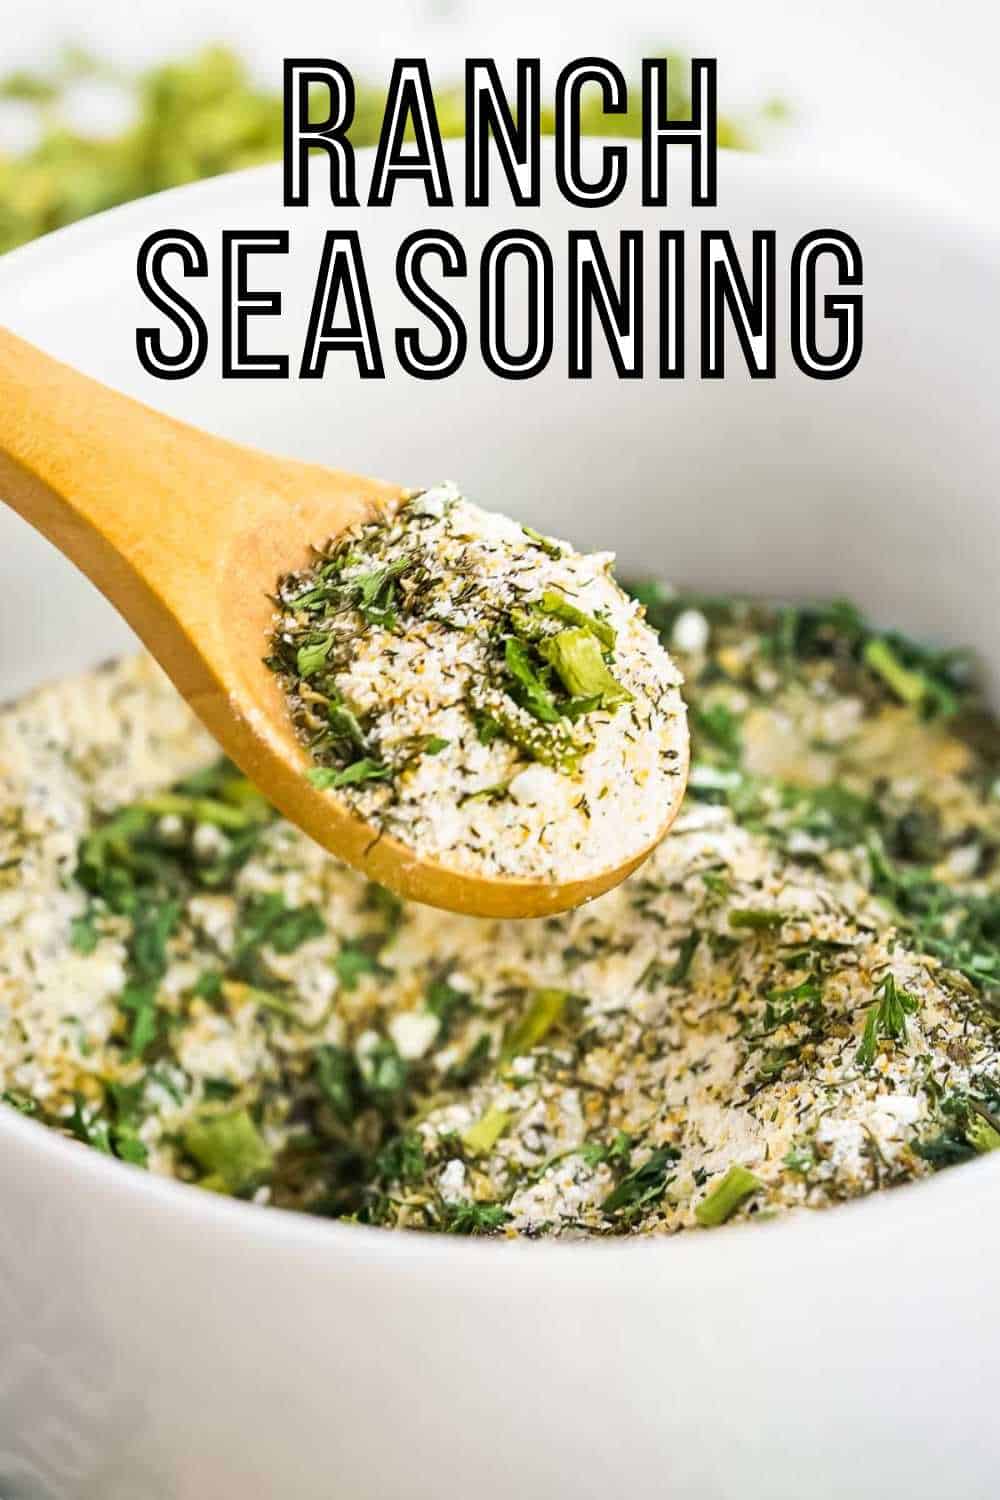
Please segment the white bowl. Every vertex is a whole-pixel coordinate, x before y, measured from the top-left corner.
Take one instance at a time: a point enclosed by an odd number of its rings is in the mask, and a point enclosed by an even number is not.
[[[507,1500],[507,1496],[738,1497],[742,1500],[992,1496],[996,1481],[997,1324],[1000,1317],[1000,1158],[995,1156],[853,1206],[765,1225],[637,1243],[510,1244],[388,1233],[235,1204],[101,1158],[0,1106],[0,1493],[4,1500],[234,1500],[278,1496],[294,1500]],[[51,237],[0,261],[0,321],[115,385],[236,438],[413,483],[454,475],[478,498],[585,542],[617,547],[623,573],[652,572],[702,586],[802,596],[848,594],[884,621],[976,647],[1000,673],[995,625],[1000,437],[993,410],[1000,376],[998,247],[976,232],[832,182],[810,180],[751,158],[723,158],[719,211],[642,212],[634,193],[597,217],[556,202],[548,162],[546,206],[530,218],[551,239],[559,274],[556,360],[541,379],[507,384],[485,373],[477,350],[475,273],[460,294],[472,328],[465,371],[446,382],[416,383],[396,369],[390,331],[407,311],[391,279],[396,246],[409,229],[443,220],[406,193],[393,211],[281,210],[278,169],[254,171],[141,202]],[[782,303],[791,244],[807,228],[845,226],[864,249],[866,338],[861,367],[844,382],[814,382],[794,371],[783,332],[777,380],[750,382],[732,349],[726,382],[696,378],[695,264],[691,263],[688,380],[618,382],[600,357],[593,381],[565,379],[565,230],[597,222],[602,229],[732,226],[742,246],[750,227],[777,227]],[[253,263],[258,285],[283,287],[287,318],[254,324],[256,346],[291,349],[294,369],[324,228],[357,224],[364,239],[389,378],[360,382],[351,360],[337,355],[324,382],[221,381],[218,374],[220,229],[287,227],[290,257]],[[85,581],[9,513],[0,513],[0,698],[119,650],[128,633]],[[170,225],[203,235],[212,273],[197,295],[212,328],[211,357],[194,380],[161,384],[139,372],[133,330],[150,319],[135,282],[135,251],[150,230]],[[454,210],[443,221],[466,242],[473,271],[488,234],[525,219],[503,203],[493,210]],[[648,361],[655,373],[655,278],[649,266]]]

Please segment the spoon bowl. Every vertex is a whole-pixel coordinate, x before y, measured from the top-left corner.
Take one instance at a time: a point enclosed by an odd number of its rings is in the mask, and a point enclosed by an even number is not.
[[[310,545],[323,543],[361,522],[389,513],[408,492],[389,483],[259,452],[174,420],[73,370],[8,332],[0,329],[0,494],[89,576],[124,616],[222,747],[280,812],[337,856],[402,896],[457,912],[496,918],[538,917],[574,907],[619,884],[645,859],[673,821],[682,800],[686,777],[686,738],[678,734],[678,773],[656,837],[627,860],[577,880],[471,874],[429,857],[379,830],[307,779],[310,757],[296,737],[278,682],[263,661],[273,612],[271,594],[279,577],[307,565]]]

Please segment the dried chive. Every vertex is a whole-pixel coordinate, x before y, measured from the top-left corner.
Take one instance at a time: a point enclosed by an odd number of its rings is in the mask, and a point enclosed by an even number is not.
[[[760,1179],[743,1166],[734,1164],[695,1209],[695,1218],[702,1227],[716,1227],[722,1224],[750,1198],[760,1191],[764,1186]]]

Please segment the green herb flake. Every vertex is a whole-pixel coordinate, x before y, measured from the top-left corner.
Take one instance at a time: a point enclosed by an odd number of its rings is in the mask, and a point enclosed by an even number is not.
[[[296,659],[297,670],[301,678],[308,678],[323,670],[326,664],[332,642],[332,635],[327,635],[314,642],[308,643],[298,648]]]
[[[34,1099],[18,1090],[7,1089],[0,1091],[0,1102],[9,1106],[22,1115],[31,1116],[38,1113],[38,1104]]]
[[[382,566],[367,574],[356,576],[350,580],[351,587],[357,592],[357,607],[367,623],[391,630],[395,628],[396,618],[394,607],[396,580],[412,565],[408,556]]]
[[[428,1167],[421,1139],[416,1130],[405,1130],[393,1138],[382,1147],[375,1158],[375,1175],[378,1181],[389,1184],[398,1183],[405,1186],[414,1186],[420,1183]]]
[[[106,1155],[113,1155],[110,1121],[96,1108],[88,1104],[80,1094],[74,1094],[73,1109],[67,1123],[69,1131],[75,1139]]]
[[[742,753],[742,746],[739,717],[721,702],[705,707],[695,707],[692,713],[692,727],[696,733],[708,740],[730,761],[738,763]]]
[[[491,1064],[492,1050],[491,1040],[488,1033],[482,1033],[463,1058],[449,1069],[446,1078],[447,1085],[455,1087],[464,1087],[477,1081],[486,1071]]]
[[[536,991],[525,1012],[519,1020],[510,1027],[504,1039],[501,1054],[501,1064],[507,1064],[516,1057],[524,1055],[541,1042],[563,1016],[570,993],[566,989],[546,988]]]
[[[143,1167],[147,1165],[148,1151],[139,1133],[144,1117],[143,1095],[145,1083],[141,1080],[132,1084],[111,1083],[108,1088],[108,1094],[114,1113],[114,1122],[111,1132],[111,1138],[115,1154],[121,1159],[133,1165]]]
[[[345,942],[334,960],[334,968],[342,988],[348,991],[356,990],[360,981],[364,976],[377,974],[381,966],[373,953],[361,943]]]
[[[478,711],[473,708],[472,713],[477,736],[480,743],[487,746],[504,735],[504,728],[497,718],[485,711]]]
[[[215,1002],[219,1000],[222,993],[223,973],[217,970],[205,970],[198,978],[193,987],[192,994],[210,1002]]]
[[[469,996],[449,983],[446,978],[435,978],[428,986],[425,997],[426,1009],[439,1020],[439,1039],[446,1040],[455,1019],[469,1006]]]
[[[316,1083],[323,1098],[342,1122],[349,1122],[356,1112],[359,1083],[358,1069],[353,1055],[345,1048],[330,1044],[324,1044],[314,1049],[313,1058]]]
[[[921,708],[928,698],[928,681],[922,672],[909,669],[902,663],[887,640],[875,637],[867,641],[863,651],[863,658],[867,666],[884,681],[898,699],[910,706]]]
[[[702,1227],[717,1227],[725,1222],[751,1197],[764,1187],[764,1183],[746,1168],[740,1165],[733,1165],[695,1209],[695,1218]]]
[[[789,914],[773,910],[748,908],[731,908],[729,914],[729,925],[734,929],[766,932],[779,930],[789,918]]]
[[[782,1165],[791,1173],[806,1178],[813,1172],[818,1164],[816,1154],[811,1144],[807,1143],[798,1143],[792,1145],[788,1150],[782,1160]]]
[[[528,526],[522,526],[523,535],[537,547],[553,559],[560,559],[563,554],[562,549],[558,542]]]
[[[856,1055],[858,1066],[868,1070],[874,1063],[879,1039],[890,1040],[905,1044],[907,1040],[907,1016],[914,1014],[919,1006],[919,998],[904,989],[899,989],[892,973],[887,973],[875,988],[875,1001],[867,1012],[862,1039]]]
[[[680,1152],[670,1145],[655,1149],[641,1165],[626,1175],[601,1204],[602,1213],[610,1217],[624,1215],[631,1219],[660,1201],[673,1178],[672,1168],[680,1157]]]
[[[446,1233],[476,1236],[494,1234],[512,1219],[512,1215],[503,1205],[495,1203],[469,1202],[444,1204],[442,1212],[443,1226]]]
[[[366,1053],[359,1059],[359,1067],[364,1084],[372,1095],[384,1101],[400,1093],[406,1085],[408,1074],[407,1065],[390,1039],[382,1038]]]
[[[370,758],[365,757],[341,769],[326,767],[313,767],[307,773],[307,778],[314,787],[321,790],[335,790],[342,787],[356,785],[371,781],[387,780],[392,774],[391,768]]]
[[[929,1138],[913,1143],[914,1153],[936,1170],[940,1170],[967,1162],[977,1154],[976,1149],[968,1140],[964,1131],[950,1127]]]
[[[599,643],[586,627],[574,627],[560,632],[540,646],[541,653],[554,668],[572,698],[599,698],[603,709],[610,710],[632,699],[632,695],[617,682],[604,662]]]
[[[272,1154],[246,1109],[220,1114],[206,1114],[189,1122],[183,1131],[181,1139],[185,1151],[212,1179],[216,1179],[225,1191],[234,1194],[243,1193],[269,1173],[273,1164]]]
[[[475,791],[464,793],[460,800],[460,805],[473,801],[480,801],[495,802],[501,800],[507,796],[509,791],[509,783],[503,782],[479,788]]]
[[[330,700],[327,709],[327,716],[331,736],[336,740],[344,740],[351,749],[361,752],[363,758],[369,748],[366,737],[356,716],[346,704],[339,700]]]
[[[130,982],[125,985],[118,999],[119,1006],[131,1019],[127,1054],[130,1059],[141,1058],[159,1034],[158,991],[155,984]]]
[[[462,1144],[472,1156],[484,1156],[490,1153],[511,1122],[513,1115],[508,1111],[493,1107],[466,1129],[461,1136]]]
[[[537,717],[524,719],[518,712],[514,702],[500,694],[490,694],[488,710],[484,716],[479,709],[477,722],[497,726],[500,736],[512,743],[529,758],[567,775],[577,772],[583,748],[567,729],[558,712],[554,723],[541,721]],[[495,737],[491,727],[486,744]],[[499,784],[505,794],[507,784]]]
[[[806,1014],[814,1015],[822,1011],[823,982],[815,976],[810,976],[796,986],[772,987],[767,991],[764,1021],[765,1030],[770,1031],[799,1020]]]
[[[566,623],[589,630],[605,648],[610,650],[614,647],[616,636],[614,628],[606,621],[582,611],[561,591],[554,589],[546,589],[537,607],[542,614],[560,619]]]
[[[554,697],[541,678],[532,663],[529,651],[525,644],[515,636],[509,636],[505,643],[505,662],[507,670],[513,682],[516,701],[536,718],[545,723],[558,723],[559,713]]]
[[[268,892],[249,898],[240,908],[237,933],[237,960],[267,945],[280,955],[291,954],[308,941],[323,936],[327,929],[317,906],[311,903],[298,907],[288,905],[280,893]]]
[[[1000,1148],[1000,1132],[994,1124],[977,1114],[970,1121],[966,1130],[967,1139],[977,1154],[985,1154]]]
[[[266,820],[269,815],[266,804],[260,798],[254,803],[234,806],[225,801],[207,796],[196,796],[177,791],[160,793],[147,798],[137,805],[137,810],[157,818],[177,817],[195,824],[205,824],[232,833],[243,832],[255,822]]]
[[[604,1163],[624,1169],[628,1166],[633,1145],[632,1137],[624,1131],[619,1131],[610,1142],[588,1141],[580,1149],[580,1157],[588,1167],[595,1167]]]
[[[76,953],[87,956],[95,952],[100,936],[92,912],[73,918],[70,928],[70,945]]]
[[[673,984],[681,984],[685,982],[688,976],[693,960],[701,939],[701,935],[698,929],[692,929],[682,940],[679,946],[677,958],[667,974],[667,982]]]

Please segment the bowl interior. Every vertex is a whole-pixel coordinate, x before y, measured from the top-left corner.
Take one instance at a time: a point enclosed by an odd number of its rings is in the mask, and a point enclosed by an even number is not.
[[[181,417],[258,446],[413,485],[454,476],[473,497],[575,541],[617,551],[620,575],[658,576],[709,590],[742,590],[799,598],[847,595],[885,623],[977,649],[994,684],[1000,675],[994,616],[1000,434],[989,407],[1000,380],[1000,342],[983,334],[1000,304],[1000,258],[980,234],[836,182],[809,180],[757,159],[723,157],[718,211],[685,208],[685,177],[675,174],[676,206],[665,215],[642,209],[633,186],[615,207],[595,214],[573,210],[557,199],[548,158],[543,208],[529,215],[551,245],[555,264],[555,351],[549,370],[532,381],[502,381],[486,371],[479,353],[478,252],[490,235],[525,219],[502,201],[489,210],[450,211],[446,223],[465,242],[471,275],[447,285],[469,328],[469,351],[462,373],[445,381],[414,381],[395,362],[393,329],[418,321],[395,282],[395,254],[404,234],[442,219],[410,193],[399,194],[395,210],[332,211],[318,190],[310,210],[282,210],[278,168],[259,169],[150,199],[63,231],[0,261],[0,318],[62,359]],[[359,380],[352,356],[334,355],[323,380],[221,380],[221,230],[287,228],[291,252],[252,261],[254,287],[281,289],[283,317],[251,320],[252,347],[288,353],[296,370],[326,229],[356,228],[360,233],[387,373],[385,380]],[[130,632],[84,578],[10,512],[0,507],[0,703],[48,678],[85,668],[129,645]],[[698,237],[706,227],[729,227],[743,252],[757,226],[777,229],[779,317],[777,378],[749,380],[732,339],[727,380],[702,380],[698,372]],[[597,226],[613,259],[621,228],[644,229],[646,380],[619,381],[598,339],[592,380],[566,379],[566,240],[569,230]],[[864,252],[865,344],[860,367],[844,381],[813,381],[796,371],[787,349],[788,262],[798,236],[831,223],[852,233]],[[208,249],[210,275],[192,292],[210,328],[210,354],[200,373],[187,381],[159,382],[143,373],[135,356],[135,327],[153,321],[134,276],[137,250],[148,233],[166,225],[195,231]],[[658,381],[657,231],[667,222],[687,236],[686,380]],[[460,181],[461,147],[448,146],[452,176]],[[370,157],[361,156],[362,202]]]
[[[332,1482],[347,1495],[458,1500],[474,1481],[484,1500],[526,1494],[745,1495],[757,1500],[842,1495],[991,1495],[995,1489],[995,1404],[985,1328],[996,1314],[1000,1155],[834,1212],[666,1242],[516,1245],[382,1232],[228,1202],[113,1162],[0,1110],[0,1345],[14,1352],[0,1389],[0,1489],[7,1493],[197,1497],[272,1492],[325,1500]],[[476,498],[584,543],[618,550],[621,574],[655,574],[707,589],[741,589],[799,597],[848,594],[882,621],[977,648],[997,682],[994,612],[1000,434],[991,409],[1000,374],[1000,255],[977,234],[843,185],[811,180],[749,158],[724,157],[718,212],[685,209],[682,173],[667,214],[641,210],[635,191],[598,216],[559,204],[547,159],[543,208],[529,217],[550,241],[556,265],[556,348],[551,370],[533,382],[503,382],[485,372],[478,351],[478,253],[489,235],[524,219],[508,206],[447,214],[446,226],[465,242],[472,275],[449,286],[470,327],[470,351],[460,377],[417,383],[396,367],[392,329],[418,321],[394,284],[395,252],[405,233],[441,218],[401,191],[394,211],[281,210],[279,170],[266,168],[134,204],[0,260],[0,321],[88,371],[182,417],[267,448],[415,485],[453,475]],[[281,288],[286,317],[252,322],[253,347],[298,355],[326,228],[359,229],[388,378],[361,382],[351,359],[335,356],[323,381],[220,380],[220,258],[222,228],[288,229],[290,255],[253,261],[253,286]],[[619,382],[599,346],[593,380],[566,380],[566,232],[597,224],[612,255],[619,228],[645,229],[647,368],[657,369],[656,230],[669,225],[688,234],[687,380]],[[0,700],[122,649],[130,635],[107,604],[48,546],[0,506]],[[781,325],[777,379],[751,382],[730,343],[731,377],[721,382],[697,377],[697,234],[707,226],[731,227],[742,251],[753,227],[776,228]],[[865,252],[865,354],[849,380],[815,383],[794,370],[785,339],[789,253],[802,232],[831,225],[849,229]],[[133,331],[151,320],[135,280],[135,254],[147,234],[166,225],[197,231],[209,251],[210,275],[194,294],[212,333],[210,357],[195,379],[161,384],[140,372]],[[449,165],[460,182],[461,146],[449,146]]]

